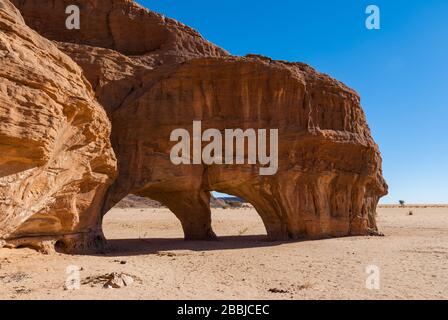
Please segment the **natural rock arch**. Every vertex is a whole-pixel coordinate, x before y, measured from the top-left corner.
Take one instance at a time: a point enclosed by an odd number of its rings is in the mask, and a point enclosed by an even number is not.
[[[142,74],[142,83],[112,115],[112,143],[118,156],[119,176],[109,191],[105,208],[109,208],[119,199],[130,192],[156,199],[170,208],[181,221],[187,238],[193,239],[214,237],[211,231],[208,191],[216,190],[241,196],[254,205],[264,222],[269,238],[280,240],[376,233],[375,208],[379,198],[386,190],[381,174],[379,150],[372,139],[356,93],[329,77],[318,73],[306,65],[272,61],[266,58],[251,56],[250,57],[199,58],[177,65],[164,67]],[[279,172],[273,176],[260,176],[258,165],[176,165],[171,164],[169,154],[173,144],[168,138],[172,130],[178,128],[191,128],[193,120],[201,120],[204,128],[215,128],[221,131],[228,128],[279,128]]]
[[[387,186],[382,177],[380,152],[371,135],[357,93],[339,82],[302,63],[289,63],[258,56],[235,57],[205,40],[191,28],[147,10],[128,0],[99,1],[60,0],[17,0],[12,0],[22,13],[27,24],[52,41],[83,69],[85,76],[94,89],[96,98],[104,108],[112,124],[112,144],[118,160],[118,177],[105,196],[97,195],[103,204],[103,214],[130,192],[166,203],[181,221],[188,239],[212,239],[208,191],[215,190],[242,196],[254,205],[262,218],[271,239],[289,239],[371,234],[377,232],[375,213],[379,198],[387,193]],[[168,139],[173,128],[189,128],[194,120],[201,120],[204,128],[229,129],[279,129],[279,172],[273,176],[259,176],[259,165],[173,165],[168,157],[173,144]],[[81,20],[89,19],[80,32],[65,29],[66,5],[78,5],[81,9]],[[158,46],[145,45],[153,40]],[[92,216],[98,216],[98,209]]]

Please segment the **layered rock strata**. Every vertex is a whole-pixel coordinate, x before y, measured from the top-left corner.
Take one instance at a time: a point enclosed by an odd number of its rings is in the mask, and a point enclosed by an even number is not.
[[[193,29],[141,7],[129,0],[97,0],[91,1],[69,0],[13,0],[24,16],[27,24],[52,41],[80,66],[112,123],[112,144],[118,159],[119,176],[107,193],[103,210],[104,214],[128,194],[152,198],[169,207],[180,220],[187,239],[214,239],[210,213],[210,191],[214,190],[238,196],[253,204],[262,218],[270,239],[278,240],[376,234],[376,208],[379,198],[387,193],[387,187],[382,176],[380,151],[372,138],[357,92],[304,64],[276,61],[260,56],[235,57],[204,39]],[[192,131],[192,121],[201,121],[203,130],[214,128],[222,132],[226,129],[278,129],[279,153],[278,172],[271,176],[260,176],[258,164],[232,165],[174,165],[169,156],[175,142],[170,141],[170,133],[179,127]],[[65,7],[74,4],[81,9],[81,30],[65,29]]]
[[[58,49],[56,45],[26,26],[19,12],[9,1],[1,0],[0,5],[0,198],[0,242],[9,246],[30,246],[43,250],[56,245],[67,251],[83,250],[94,247],[102,241],[101,212],[106,191],[116,176],[116,161],[110,142],[110,123],[105,112],[96,100],[90,85],[84,77],[80,67]]]

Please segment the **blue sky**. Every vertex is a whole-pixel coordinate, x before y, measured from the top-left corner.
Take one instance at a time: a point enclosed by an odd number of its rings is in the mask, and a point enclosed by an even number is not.
[[[251,53],[262,54],[277,59],[304,62],[342,81],[359,92],[372,133],[382,152],[384,174],[390,188],[390,195],[382,199],[382,203],[395,203],[402,199],[409,203],[448,203],[448,1],[444,0],[381,0],[361,1],[347,0],[316,0],[312,1],[290,0],[227,0],[223,1],[189,0],[138,0],[144,6],[178,20],[195,28],[206,38],[236,55]],[[381,30],[366,30],[365,25],[365,8],[373,3],[381,9]]]

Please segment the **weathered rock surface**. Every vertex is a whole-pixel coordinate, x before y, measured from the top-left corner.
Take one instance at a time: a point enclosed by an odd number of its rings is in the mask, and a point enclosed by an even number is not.
[[[112,144],[118,159],[119,176],[108,192],[104,213],[130,193],[154,199],[169,207],[181,221],[187,239],[215,239],[211,226],[210,207],[210,190],[226,192],[243,198],[254,205],[262,218],[271,239],[289,239],[372,234],[377,232],[375,213],[379,198],[388,192],[382,176],[380,152],[372,138],[357,94],[346,86],[304,64],[275,61],[260,56],[234,57],[206,41],[190,28],[142,8],[131,1],[121,0],[103,1],[57,0],[13,0],[24,15],[26,22],[44,36],[56,41],[59,48],[69,55],[80,65],[95,91],[96,97],[105,109],[112,123]],[[279,170],[275,176],[260,176],[258,165],[172,165],[169,156],[174,143],[169,140],[172,129],[183,128],[191,130],[193,120],[202,120],[203,129],[279,129]],[[65,5],[80,5],[82,30],[65,30]]]
[[[195,30],[177,21],[151,11],[129,0],[12,0],[24,17],[27,24],[49,39],[61,42],[75,43],[95,47],[110,49],[118,52],[144,61],[149,64],[159,65],[165,63],[171,63],[183,61],[200,56],[220,56],[227,55],[227,52],[206,40]],[[75,29],[70,30],[66,28],[66,8],[71,5],[77,5],[80,9],[80,16],[81,26],[79,30]]]
[[[10,246],[32,246],[42,250],[57,243],[66,250],[83,250],[102,238],[100,210],[103,204],[104,194],[116,175],[116,160],[110,144],[110,123],[105,112],[95,99],[90,85],[82,74],[82,69],[51,42],[26,26],[18,10],[8,0],[1,0],[0,6],[0,242]]]
[[[142,83],[135,77],[160,65],[180,63],[196,57],[219,57],[229,55],[226,51],[204,39],[198,32],[183,24],[137,5],[134,1],[124,0],[95,0],[91,1],[79,0],[13,0],[12,2],[19,8],[25,18],[26,23],[47,38],[58,42],[60,49],[69,55],[84,69],[85,75],[91,83],[99,101],[108,112],[118,107],[125,98],[129,94]],[[65,27],[66,9],[68,5],[77,5],[80,9],[81,29],[69,30]]]
[[[376,232],[375,211],[378,200],[387,190],[381,175],[380,156],[377,147],[372,139],[356,93],[329,77],[318,73],[306,65],[272,61],[265,58],[250,56],[248,57],[202,58],[175,65],[168,65],[146,73],[142,78],[142,86],[131,94],[111,116],[113,127],[112,141],[119,159],[120,175],[109,193],[107,207],[111,207],[130,192],[155,199],[169,207],[181,221],[187,238],[192,239],[214,238],[210,223],[209,191],[214,190],[239,196],[253,204],[261,216],[271,239],[283,239],[368,234]],[[187,128],[191,132],[192,120],[202,120],[203,129],[215,128],[221,131],[231,128],[279,129],[279,172],[273,176],[260,176],[258,167],[253,165],[186,165],[174,166],[168,156],[174,143],[169,141],[170,132],[177,128]]]
[[[163,208],[163,205],[156,201],[145,197],[140,197],[130,194],[124,198],[118,203],[114,206],[117,208],[123,209],[134,208],[146,209],[151,208]]]

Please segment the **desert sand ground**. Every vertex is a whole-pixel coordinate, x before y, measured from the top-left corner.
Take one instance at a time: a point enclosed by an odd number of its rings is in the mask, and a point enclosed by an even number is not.
[[[448,299],[448,208],[379,208],[379,226],[386,237],[358,237],[284,243],[271,243],[264,240],[264,228],[254,209],[213,210],[214,231],[222,238],[217,242],[183,242],[180,224],[167,209],[114,209],[106,217],[104,223],[105,233],[112,247],[111,251],[103,255],[73,256],[58,254],[43,255],[28,249],[10,250],[0,248],[0,299]],[[70,265],[79,265],[81,278],[94,277],[113,272],[123,272],[137,279],[131,286],[118,289],[105,289],[100,285],[83,284],[79,290],[63,290],[67,275],[66,268]],[[377,265],[380,271],[380,290],[368,290],[365,283],[367,276],[365,268],[370,265]]]

